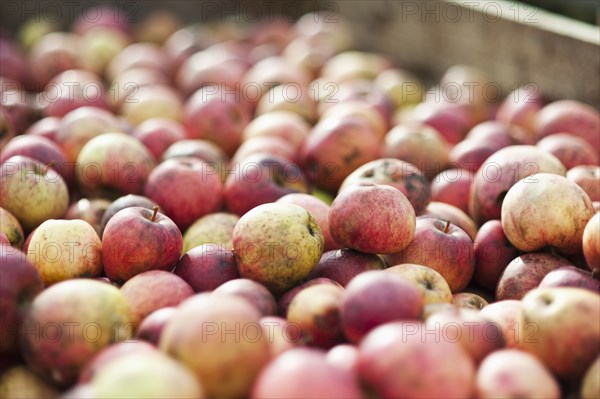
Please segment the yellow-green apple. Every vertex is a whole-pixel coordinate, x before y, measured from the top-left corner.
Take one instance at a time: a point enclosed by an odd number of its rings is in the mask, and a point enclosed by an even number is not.
[[[6,111],[4,107],[0,107],[0,127],[2,134],[0,137],[0,147],[3,147],[11,140],[16,136],[16,129],[15,124],[9,114],[7,110]]]
[[[151,118],[134,127],[131,134],[143,143],[156,160],[160,160],[162,155],[167,148],[177,141],[185,139],[186,135],[184,126],[172,119],[158,118]]]
[[[41,376],[62,387],[67,387],[74,383],[83,367],[95,353],[115,342],[130,338],[133,331],[127,301],[121,292],[114,286],[89,279],[74,279],[58,283],[46,289],[36,297],[22,327],[21,342],[21,350],[29,367]]]
[[[390,61],[382,55],[378,54],[352,50],[340,53],[327,60],[323,66],[321,73],[323,76],[335,82],[339,83],[344,81],[364,78],[369,79],[375,79],[381,72],[389,67]]]
[[[507,348],[515,348],[519,340],[518,325],[517,321],[520,311],[522,302],[519,300],[501,300],[492,303],[480,310],[480,314],[498,325],[502,331],[502,334]]]
[[[533,83],[519,88],[508,94],[506,98],[501,103],[496,115],[497,120],[506,124],[519,126],[527,130],[533,134],[535,133],[537,115],[543,105],[543,100],[539,90]]]
[[[319,225],[324,238],[324,251],[329,251],[341,248],[341,245],[333,239],[330,232],[328,214],[329,216],[330,205],[326,203],[321,199],[313,195],[304,193],[292,193],[283,196],[274,202],[279,203],[295,204],[304,208],[313,216]]]
[[[357,275],[363,272],[374,270],[383,270],[386,266],[383,260],[380,256],[373,254],[369,254],[346,248],[324,252],[316,266],[307,278],[310,282],[311,279],[323,277],[331,279],[337,282],[344,287]]]
[[[438,335],[426,330],[424,322],[395,322],[382,325],[370,332],[361,342],[359,348],[358,373],[361,381],[381,398],[415,397],[429,397],[464,398],[473,396],[476,370],[472,358],[462,345],[442,338]]]
[[[100,198],[91,199],[83,198],[78,201],[71,204],[64,216],[64,219],[72,220],[73,219],[80,219],[89,223],[94,229],[98,235],[101,236],[103,230],[102,221],[104,214],[111,204],[112,203],[108,200]]]
[[[109,109],[106,100],[106,89],[100,76],[93,72],[82,69],[69,69],[53,77],[47,85],[41,95],[42,104],[44,115],[61,117],[78,108],[86,106],[92,106],[105,109]]]
[[[329,363],[326,358],[326,353],[320,350],[309,348],[296,348],[287,351],[276,358],[261,371],[252,389],[250,397],[254,399],[263,399],[275,397],[282,398],[286,397],[311,398],[336,398],[357,399],[363,397],[360,386],[352,373],[337,367]],[[304,378],[297,378],[300,374]],[[308,385],[306,381],[312,381]]]
[[[142,320],[137,329],[136,334],[136,338],[150,343],[155,346],[158,346],[163,329],[167,323],[176,312],[176,307],[164,307],[150,313]]]
[[[443,220],[447,220],[464,230],[472,240],[475,240],[478,230],[477,225],[469,215],[455,206],[443,202],[431,201],[425,210],[420,216],[437,218]]]
[[[267,337],[269,343],[271,359],[274,359],[284,352],[297,346],[297,343],[301,343],[301,330],[297,326],[293,326],[289,321],[284,318],[277,316],[265,316],[260,319],[260,324],[263,330],[263,334]]]
[[[297,285],[293,288],[284,293],[279,297],[278,301],[278,305],[279,315],[283,317],[287,316],[289,306],[294,297],[300,292],[305,289],[315,285],[323,284],[328,285],[332,285],[343,288],[340,284],[333,280],[328,278],[322,277],[316,277],[318,278],[311,279],[301,284]]]
[[[592,201],[600,201],[600,167],[596,165],[580,165],[568,170],[566,176],[566,178],[580,186],[588,195]]]
[[[17,399],[24,398],[34,399],[55,398],[60,396],[60,391],[55,387],[42,379],[25,366],[19,365],[6,370],[0,377],[0,395],[4,398],[13,398]]]
[[[519,334],[518,348],[531,353],[537,357],[556,375],[560,378],[567,381],[580,381],[586,371],[600,353],[600,295],[580,288],[539,288],[531,291],[523,298],[517,326]]]
[[[561,390],[557,381],[545,365],[533,355],[516,349],[504,349],[492,353],[483,360],[477,372],[476,381],[477,398],[488,399],[502,397],[517,397],[538,398],[557,399],[561,398]]]
[[[418,288],[422,296],[424,305],[436,303],[451,303],[453,298],[451,290],[448,284],[442,275],[432,268],[416,264],[405,263],[389,267],[384,271],[387,273],[393,273],[403,278]]]
[[[579,165],[599,165],[599,156],[594,151],[593,147],[585,140],[573,134],[567,133],[556,133],[545,137],[539,141],[536,145],[541,148],[555,155],[563,164],[568,170]]]
[[[477,171],[471,187],[469,203],[469,214],[477,224],[481,224],[488,220],[495,219],[500,219],[502,203],[507,192],[513,185],[522,179],[537,173],[551,173],[563,176],[566,174],[566,168],[555,156],[535,146],[527,145],[515,145],[502,148],[489,157]]]
[[[331,364],[337,367],[350,372],[354,374],[357,372],[358,358],[358,349],[355,345],[349,344],[338,344],[332,348],[327,351],[326,360]]]
[[[136,206],[151,209],[158,205],[148,198],[141,195],[132,194],[128,194],[114,200],[109,206],[104,213],[102,217],[101,224],[101,233],[104,229],[109,220],[118,212],[123,209]]]
[[[407,198],[397,189],[389,186],[370,183],[358,183],[347,188],[339,193],[333,202],[329,211],[329,225],[332,238],[346,247],[373,254],[387,254],[399,252],[408,246],[414,237],[415,231],[416,219],[414,210]],[[375,212],[371,203],[376,203],[381,205]]]
[[[550,272],[543,278],[538,287],[540,288],[547,287],[571,287],[588,289],[593,292],[600,293],[600,280],[592,275],[589,271],[584,270],[574,266],[565,266],[556,269]]]
[[[183,279],[193,288],[195,292],[212,291],[227,281],[240,278],[234,253],[229,249],[217,244],[203,244],[188,250],[179,260],[173,272]]]
[[[288,308],[286,317],[288,321],[301,330],[301,342],[311,345],[324,348],[330,348],[344,340],[344,334],[342,328],[342,319],[340,315],[343,299],[345,296],[345,291],[341,286],[322,284],[317,284],[299,291],[291,301]]]
[[[431,200],[435,202],[442,202],[454,206],[462,211],[466,214],[468,210],[469,193],[474,174],[470,170],[454,169],[447,169],[434,177],[431,183]]]
[[[452,304],[459,308],[465,308],[469,309],[480,310],[490,304],[487,300],[479,295],[471,292],[462,292],[454,294],[452,300]]]
[[[79,38],[78,45],[79,60],[83,68],[102,75],[106,67],[113,57],[126,47],[130,42],[130,37],[125,33],[116,29],[100,26],[95,26],[88,30]]]
[[[383,158],[366,163],[359,167],[348,176],[342,183],[339,190],[340,192],[352,185],[360,183],[373,183],[389,185],[398,189],[404,194],[411,204],[416,214],[418,215],[423,212],[425,208],[429,203],[432,195],[429,182],[423,173],[415,166],[399,159],[389,158]]]
[[[80,151],[87,142],[93,138],[102,134],[112,132],[119,131],[119,123],[116,117],[110,112],[98,107],[87,106],[78,108],[70,112],[60,119],[59,125],[56,133],[55,140],[65,154],[67,161],[72,162],[76,161]]]
[[[524,254],[512,260],[506,267],[502,273],[496,287],[496,301],[511,299],[522,299],[527,292],[537,287],[546,275],[550,272],[561,267],[568,266],[573,266],[568,260],[550,253],[538,252]]]
[[[450,147],[445,138],[435,129],[427,125],[415,123],[416,124],[398,125],[390,130],[385,137],[384,154],[385,157],[401,159],[414,165],[425,174],[427,178],[431,179],[446,168],[448,164]]]
[[[314,123],[317,118],[317,104],[314,97],[310,92],[307,86],[302,86],[296,83],[284,84],[275,86],[265,91],[256,106],[255,115],[261,115],[272,112],[280,112],[282,111],[294,113],[302,117],[310,123]]]
[[[509,241],[518,249],[529,252],[539,250],[546,246],[550,246],[566,253],[573,253],[581,251],[583,232],[587,223],[595,213],[590,198],[580,187],[563,176],[547,173],[539,173],[521,180],[509,189],[503,201],[501,219],[503,229]]]
[[[111,280],[119,283],[124,282],[141,273],[152,270],[172,271],[180,257],[183,243],[182,235],[176,224],[168,217],[158,211],[158,206],[152,210],[139,207],[130,207],[117,212],[108,222],[102,236],[102,256],[104,271],[107,277]]]
[[[195,158],[171,158],[160,163],[150,174],[144,188],[144,195],[158,204],[161,208],[177,225],[181,231],[185,231],[189,226],[199,218],[210,213],[220,210],[223,202],[222,183],[217,171],[209,164]]]
[[[536,125],[536,129],[539,139],[555,133],[570,133],[582,138],[590,144],[596,154],[600,153],[600,115],[597,109],[587,104],[572,100],[560,100],[551,103],[543,107],[537,116]]]
[[[183,246],[182,253],[186,253],[191,249],[198,246],[211,243],[221,246],[225,249],[229,250],[233,249],[232,235],[235,225],[239,219],[237,215],[225,212],[216,212],[204,216],[195,221],[185,232],[183,236]]]
[[[596,275],[600,270],[600,214],[596,213],[588,222],[585,228],[582,240],[583,244],[583,252],[588,266]]]
[[[380,271],[369,271],[356,276],[348,285],[341,304],[341,323],[345,336],[352,342],[358,342],[370,331],[380,325],[394,321],[407,320],[419,320],[424,306],[424,299],[420,290],[411,282],[397,275]]]
[[[310,125],[300,116],[294,113],[286,111],[271,112],[258,116],[248,123],[244,129],[242,137],[244,141],[254,137],[277,137],[283,139],[296,149],[299,148],[302,143],[309,134],[310,130]]]
[[[396,265],[404,263],[412,263],[430,267],[442,275],[453,293],[460,292],[468,285],[474,272],[475,262],[473,251],[473,242],[464,230],[449,221],[428,217],[418,217],[416,223],[416,228],[414,238],[406,248],[402,251],[386,256],[386,260],[389,265]]]
[[[600,355],[589,368],[584,377],[581,386],[580,394],[583,399],[592,399],[596,398],[600,396]]]
[[[68,208],[69,194],[67,186],[63,178],[53,169],[31,158],[23,156],[13,156],[0,165],[0,206],[17,218],[24,230],[29,231],[38,226],[43,222],[49,219],[62,217]]]
[[[88,223],[79,219],[72,220],[56,219],[50,219],[40,225],[33,234],[27,248],[27,258],[38,270],[45,286],[48,286],[69,279],[87,277],[97,277],[102,271],[103,264],[102,253],[102,242],[93,227]]]
[[[152,155],[138,139],[124,133],[104,133],[88,141],[81,149],[77,158],[76,171],[76,178],[82,192],[116,197],[116,194],[137,194],[141,193],[148,178],[156,163]]]
[[[168,85],[154,84],[140,87],[126,98],[120,108],[120,113],[124,119],[132,125],[136,126],[147,120],[155,118],[161,118],[173,120],[178,122],[183,119],[183,102],[179,93],[174,89]]]
[[[424,85],[418,77],[406,70],[394,68],[387,68],[379,73],[375,79],[375,85],[386,92],[392,101],[395,108],[401,108],[406,105],[417,104],[422,101]]]
[[[0,207],[0,231],[5,235],[11,246],[19,249],[22,248],[25,239],[23,230],[19,222],[15,216],[4,208]]]
[[[323,235],[318,224],[308,211],[298,205],[270,203],[257,206],[242,216],[236,225],[233,234],[233,247],[241,277],[251,279],[261,283],[276,295],[280,294],[294,287],[310,273],[321,257],[324,245]]]
[[[212,295],[203,293],[193,296],[180,305],[162,332],[159,345],[160,349],[180,362],[193,372],[204,387],[208,397],[247,397],[259,372],[270,361],[269,344],[267,338],[262,332],[259,312],[253,306],[243,299],[228,295]]]
[[[277,303],[275,299],[268,289],[261,284],[252,280],[241,278],[231,280],[224,283],[212,291],[213,294],[222,295],[234,295],[246,300],[255,307],[260,313],[262,317],[276,315],[277,313]]]
[[[381,157],[381,143],[372,127],[361,118],[332,115],[318,122],[304,142],[300,152],[301,163],[311,181],[321,188],[332,191],[337,190],[345,178],[357,168],[365,163]]]
[[[498,324],[482,315],[478,310],[454,307],[436,312],[430,315],[426,320],[426,328],[431,331],[435,331],[442,339],[451,342],[456,342],[463,346],[467,352],[471,355],[477,365],[489,354],[494,351],[502,348],[505,344],[501,328]]]
[[[130,279],[120,288],[129,305],[133,321],[137,327],[150,313],[162,308],[169,307],[174,307],[178,305],[186,299],[194,294],[194,289],[182,279],[176,275],[168,271],[160,270],[150,270],[136,275]]]

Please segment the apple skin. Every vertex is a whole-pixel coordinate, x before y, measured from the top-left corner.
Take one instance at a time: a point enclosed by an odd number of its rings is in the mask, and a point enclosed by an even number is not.
[[[269,113],[257,116],[244,128],[243,137],[244,141],[254,137],[275,137],[282,138],[296,149],[298,149],[310,133],[310,125],[301,117],[293,112],[285,111],[275,111]]]
[[[451,290],[448,284],[441,274],[432,268],[416,264],[405,263],[392,266],[384,270],[387,273],[393,273],[403,278],[418,288],[422,296],[424,305],[436,303],[451,303],[453,298]]]
[[[221,212],[216,212],[204,216],[195,221],[185,232],[183,236],[183,246],[182,253],[186,253],[193,248],[205,244],[216,244],[228,250],[233,249],[233,243],[232,238],[234,228],[240,217],[231,213]]]
[[[489,302],[484,298],[477,294],[470,292],[462,292],[453,295],[452,304],[459,308],[464,308],[469,309],[480,310],[485,307],[489,305]]]
[[[295,325],[293,330],[290,330],[291,323],[284,318],[277,316],[265,316],[260,319],[260,324],[263,330],[263,334],[268,337],[271,359],[274,359],[284,352],[298,346],[301,341],[301,330]]]
[[[132,194],[128,194],[114,200],[108,207],[104,213],[102,217],[101,224],[101,233],[103,232],[109,220],[118,212],[123,209],[136,206],[145,208],[149,209],[153,209],[157,204],[148,198],[141,195]]]
[[[224,283],[231,280],[240,278],[234,253],[230,250],[215,244],[204,244],[191,249],[180,258],[173,272],[184,280],[197,292],[212,291]]]
[[[194,294],[194,289],[182,279],[176,275],[170,272],[162,270],[150,270],[136,275],[130,279],[120,288],[129,305],[133,321],[137,327],[151,313],[162,308],[169,307],[174,307],[178,305],[186,299]]]
[[[469,215],[455,206],[443,202],[431,201],[420,217],[434,217],[443,220],[447,220],[454,224],[466,232],[469,237],[473,240],[475,240],[478,230],[477,225]]]
[[[396,275],[379,271],[369,271],[356,276],[348,285],[341,306],[341,321],[345,335],[352,342],[357,343],[370,331],[380,325],[394,321],[407,320],[418,320],[423,310],[424,302],[421,292],[415,285],[401,277]]]
[[[0,165],[0,171],[0,206],[15,216],[24,230],[30,231],[48,219],[59,218],[63,216],[68,208],[69,198],[68,188],[63,178],[54,170],[31,158],[23,156],[13,156]]]
[[[41,87],[45,86],[54,76],[66,70],[77,67],[78,63],[77,50],[78,36],[72,33],[62,32],[52,32],[44,35],[37,40],[31,49],[29,55],[29,61],[31,77],[37,87],[37,91]]]
[[[108,222],[102,236],[102,258],[106,275],[111,281],[124,282],[141,273],[152,270],[172,271],[180,257],[183,243],[181,232],[172,220],[163,214],[159,213],[157,207],[152,210],[139,207],[129,207],[118,212]]]
[[[494,151],[496,151],[507,146],[515,144],[515,141],[513,137],[514,132],[512,131],[513,127],[504,123],[491,120],[479,123],[469,131],[464,141],[469,141],[475,143],[488,144]]]
[[[379,138],[383,140],[388,129],[388,124],[381,113],[377,110],[376,106],[366,101],[358,100],[352,101],[343,102],[325,110],[318,118],[323,119],[335,115],[342,117],[357,117],[362,119],[369,123]]]
[[[182,125],[170,119],[160,118],[151,118],[134,127],[131,134],[143,143],[149,150],[156,160],[159,160],[166,149],[175,142],[185,139],[186,136],[185,129]]]
[[[465,107],[459,104],[445,103],[424,102],[416,105],[414,112],[414,119],[419,122],[430,126],[438,131],[450,145],[455,145],[463,139],[473,124],[473,119]]]
[[[294,287],[307,276],[318,262],[323,252],[324,242],[323,236],[316,220],[303,208],[296,205],[271,203],[257,206],[242,216],[236,225],[233,234],[233,244],[239,272],[242,277],[254,280],[266,286],[276,296]]]
[[[333,280],[328,278],[322,277],[316,277],[318,278],[311,279],[303,283],[298,285],[284,293],[279,297],[278,301],[278,305],[279,315],[283,317],[287,316],[289,306],[294,297],[300,292],[305,289],[312,286],[322,284],[328,285],[332,285],[343,288],[340,284]]]
[[[414,210],[406,197],[398,190],[389,186],[370,183],[359,183],[359,184],[351,186],[340,192],[333,202],[329,212],[329,226],[332,237],[339,243],[346,247],[373,254],[387,254],[399,252],[408,246],[414,237],[416,223]],[[368,204],[377,203],[382,205],[376,210]]]
[[[48,286],[69,279],[85,277],[95,277],[101,274],[103,265],[102,252],[102,242],[93,228],[89,223],[79,219],[74,220],[50,219],[40,225],[33,234],[27,248],[27,258],[37,269],[45,286]]]
[[[319,121],[313,128],[300,149],[300,162],[310,181],[320,188],[331,191],[338,190],[344,179],[360,166],[368,162],[379,158],[381,154],[381,144],[372,127],[362,119],[355,117],[346,117],[333,115]]]
[[[233,164],[241,162],[247,157],[255,154],[262,153],[272,155],[290,162],[297,162],[297,157],[296,150],[293,146],[283,139],[276,137],[261,137],[259,136],[243,141],[231,159],[230,163]]]
[[[468,213],[469,191],[474,176],[471,171],[458,169],[447,169],[434,177],[431,184],[431,201],[445,203],[454,206],[462,211],[466,214]]]
[[[583,250],[587,265],[592,271],[597,273],[600,268],[600,213],[596,213],[588,222],[585,228],[582,240]]]
[[[430,217],[418,217],[416,223],[415,236],[409,245],[403,251],[385,256],[388,265],[396,265],[404,263],[410,263],[428,266],[442,275],[447,282],[452,292],[455,293],[464,290],[470,281],[474,272],[475,262],[473,251],[473,242],[465,231],[450,222]]]
[[[592,201],[600,201],[600,167],[596,165],[578,165],[567,171],[566,177],[581,187],[588,195]]]
[[[63,218],[69,220],[76,219],[80,219],[90,223],[100,238],[102,234],[103,228],[101,224],[102,220],[104,214],[111,204],[109,200],[99,198],[91,199],[84,198],[72,204],[68,209]]]
[[[82,69],[69,69],[53,77],[51,81],[47,84],[41,97],[47,102],[42,105],[44,115],[62,117],[72,111],[85,106],[92,106],[104,109],[108,109],[106,98],[107,91],[101,78],[93,72]]]
[[[494,291],[504,270],[510,262],[518,256],[519,252],[507,239],[500,220],[489,220],[480,227],[475,238],[474,244],[475,264],[475,270],[472,281],[482,288],[490,292]]]
[[[345,298],[345,290],[341,287],[335,285],[317,284],[299,291],[290,302],[287,313],[287,320],[292,323],[301,330],[301,342],[311,345],[323,348],[330,348],[344,341],[344,334],[342,330],[342,320],[340,315],[343,298]]]
[[[174,120],[178,122],[182,120],[182,114],[183,104],[180,94],[173,88],[166,84],[156,84],[152,85],[139,86],[137,90],[128,96],[120,107],[119,112],[122,117],[132,126],[136,126],[150,119],[159,118]]]
[[[46,289],[36,297],[22,327],[26,333],[21,338],[21,349],[28,366],[39,375],[61,387],[67,387],[75,382],[81,369],[94,354],[113,343],[129,338],[132,333],[131,319],[126,299],[117,288],[107,284],[89,279],[73,279],[56,284]],[[88,326],[93,324],[97,340],[88,339],[92,334]]]
[[[150,313],[140,322],[136,332],[136,338],[150,343],[155,346],[158,346],[163,329],[176,311],[176,307],[163,307]]]
[[[308,348],[294,348],[277,357],[261,371],[253,387],[250,397],[256,399],[294,397],[310,399],[331,398],[357,399],[363,397],[360,386],[352,373],[332,365],[327,361],[326,354],[320,350]],[[300,374],[304,378],[297,378]],[[312,381],[307,385],[306,381]]]
[[[547,368],[534,355],[514,349],[503,349],[495,352],[486,357],[477,371],[477,398],[488,399],[502,397],[526,397],[531,398],[535,397],[553,399],[561,399],[561,392],[559,384]]]
[[[355,345],[349,344],[339,344],[328,350],[326,357],[326,360],[331,364],[337,367],[356,375],[357,371],[358,363],[358,349]]]
[[[580,381],[586,371],[600,353],[600,299],[600,295],[580,288],[538,288],[530,292],[523,298],[521,311],[518,320],[518,329],[521,338],[518,343],[519,348],[536,356],[558,377],[567,381]]]
[[[256,153],[231,166],[233,169],[227,178],[224,187],[224,196],[227,209],[231,212],[241,216],[253,208],[260,205],[273,202],[287,194],[300,192],[305,193],[309,190],[306,178],[300,167],[293,163],[280,157],[263,153]]]
[[[389,158],[382,158],[367,163],[359,167],[348,176],[342,183],[339,190],[340,192],[352,185],[360,183],[373,183],[389,185],[398,189],[407,197],[417,215],[421,214],[429,203],[432,198],[432,194],[429,182],[423,173],[415,166],[399,159]]]
[[[498,325],[502,331],[503,338],[507,348],[515,348],[519,340],[517,319],[520,313],[522,302],[519,300],[501,300],[492,303],[480,310],[480,314]]]
[[[312,124],[317,118],[317,104],[312,93],[310,93],[307,86],[301,86],[295,85],[279,85],[269,88],[262,96],[256,105],[255,114],[260,115],[272,112],[285,111],[296,113]]]
[[[583,379],[581,386],[581,390],[580,394],[583,399],[592,399],[596,398],[600,396],[600,355],[594,363],[590,366]]]
[[[513,145],[501,149],[490,156],[476,173],[471,187],[469,203],[469,214],[478,226],[491,219],[500,219],[502,203],[505,195],[512,186],[520,180],[537,173],[552,173],[563,176],[566,174],[566,168],[555,156],[537,147],[529,145]]]
[[[584,288],[596,293],[600,293],[600,280],[593,277],[591,273],[573,266],[565,266],[556,269],[550,272],[543,278],[538,287],[540,288],[547,287],[567,287]]]
[[[159,71],[168,76],[170,71],[171,66],[169,59],[159,46],[153,43],[132,43],[113,57],[107,66],[105,73],[106,77],[109,81],[113,81],[116,77],[125,71],[132,69],[141,67]]]
[[[537,252],[524,254],[514,259],[507,265],[498,282],[496,289],[496,301],[511,299],[522,299],[527,292],[537,287],[545,276],[550,272],[561,267],[568,266],[573,266],[568,260],[549,253]]]
[[[385,269],[385,263],[382,258],[374,254],[368,254],[345,248],[324,252],[319,261],[307,278],[309,281],[316,278],[325,277],[333,280],[345,287],[352,278],[361,273],[373,270],[381,270]]]
[[[548,245],[566,253],[574,253],[581,251],[583,232],[587,223],[595,213],[592,203],[589,197],[579,186],[562,176],[546,173],[539,173],[520,181],[510,188],[505,197],[502,206],[502,226],[508,240],[518,249],[529,252],[539,250]]]
[[[579,165],[599,165],[599,158],[587,141],[573,134],[565,133],[557,133],[545,137],[539,141],[536,145],[541,148],[555,155],[563,164],[568,170]]]
[[[33,123],[25,132],[25,134],[39,136],[47,138],[56,143],[56,137],[60,124],[62,118],[56,117],[44,117]]]
[[[194,373],[204,388],[208,397],[247,397],[259,372],[270,361],[269,344],[259,324],[260,314],[253,306],[243,299],[228,295],[197,294],[180,305],[162,332],[159,348],[186,366]]]
[[[21,365],[10,368],[0,375],[0,393],[3,398],[53,398],[60,397],[60,391],[50,384],[42,379],[25,366]]]
[[[224,295],[233,295],[244,299],[257,308],[261,315],[261,317],[277,315],[277,304],[275,299],[271,293],[262,285],[252,280],[240,278],[241,279],[233,279],[222,284],[213,291],[213,294]]]
[[[158,204],[161,208],[177,225],[181,231],[185,230],[200,217],[220,210],[223,202],[223,189],[220,177],[212,166],[195,158],[178,158],[162,161],[150,174],[144,188],[144,195]]]
[[[302,193],[292,193],[283,196],[274,202],[279,203],[285,203],[298,205],[306,209],[315,219],[319,225],[324,238],[324,251],[329,251],[342,248],[342,246],[333,239],[330,232],[328,214],[329,216],[330,205],[314,195]]]
[[[364,338],[359,347],[358,372],[361,381],[382,398],[415,397],[440,398],[463,398],[473,396],[476,369],[473,360],[463,346],[438,337],[433,334],[424,334],[425,324],[420,322],[393,322],[377,327]]]
[[[533,133],[535,132],[537,115],[543,105],[543,101],[539,89],[533,85],[527,85],[518,88],[509,94],[502,102],[496,114],[496,119],[506,124],[515,125],[519,126]]]
[[[11,246],[19,249],[22,248],[25,238],[23,230],[17,218],[8,211],[0,207],[0,231],[5,235]]]
[[[17,249],[4,244],[0,244],[0,272],[2,276],[0,280],[0,325],[2,325],[2,338],[0,342],[0,353],[4,357],[14,356],[18,354],[18,334],[19,327],[34,298],[43,290],[43,282],[35,266],[28,261],[24,253]]]

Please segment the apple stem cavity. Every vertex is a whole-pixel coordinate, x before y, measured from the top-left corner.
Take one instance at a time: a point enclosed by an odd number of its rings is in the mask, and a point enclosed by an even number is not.
[[[448,233],[448,230],[450,226],[451,222],[448,220],[447,220],[443,231],[444,233]]]
[[[591,274],[593,279],[600,280],[600,268],[594,268]]]
[[[151,222],[155,222],[156,218],[159,208],[158,206],[154,206],[153,208],[153,212],[152,216],[150,220]]]

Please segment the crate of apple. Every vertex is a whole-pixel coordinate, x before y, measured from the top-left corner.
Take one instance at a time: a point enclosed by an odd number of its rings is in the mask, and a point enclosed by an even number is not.
[[[597,109],[572,99],[544,100],[534,86],[519,88],[495,104],[480,90],[466,90],[453,102],[440,94],[449,83],[461,89],[492,81],[484,72],[468,66],[454,66],[431,88],[383,55],[352,50],[349,25],[327,23],[323,13],[306,14],[293,23],[284,19],[247,25],[209,24],[184,26],[169,13],[158,13],[137,27],[113,18],[79,22],[63,33],[41,23],[24,25],[18,38],[2,36],[2,68],[0,228],[1,397],[123,398],[168,397],[204,398],[363,397],[599,397],[600,391],[600,116]],[[147,33],[153,17],[164,28]]]

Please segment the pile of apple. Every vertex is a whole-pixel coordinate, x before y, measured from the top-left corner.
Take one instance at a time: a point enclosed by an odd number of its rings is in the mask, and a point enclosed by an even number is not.
[[[396,66],[384,55],[351,50],[351,27],[322,13],[307,14],[293,23],[282,17],[264,23],[205,23],[185,26],[169,12],[154,13],[137,25],[127,24],[118,11],[104,7],[98,19],[81,18],[66,32],[39,18],[23,25],[16,36],[1,36],[0,174],[0,392],[3,398],[288,398],[393,398],[600,397],[600,116],[597,108],[572,100],[545,102],[534,84],[500,97],[491,78],[473,67],[455,66],[428,89],[416,76]]]

